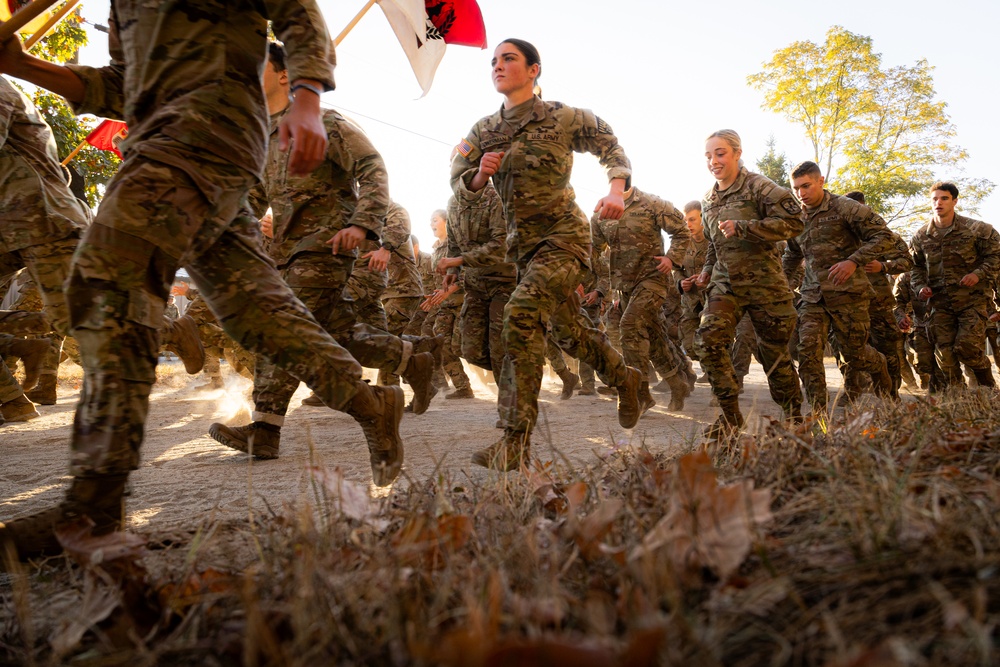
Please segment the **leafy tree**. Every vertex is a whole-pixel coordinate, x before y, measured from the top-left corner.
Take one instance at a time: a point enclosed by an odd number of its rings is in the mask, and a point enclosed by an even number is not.
[[[81,143],[97,123],[97,119],[91,116],[76,117],[61,97],[37,88],[26,92],[52,129],[60,158],[65,158]],[[56,29],[32,48],[31,54],[53,62],[62,63],[75,61],[79,48],[87,44],[87,33],[82,27],[82,20],[78,8],[58,25]],[[104,186],[117,171],[120,160],[114,153],[103,151],[88,145],[74,157],[69,166],[84,177],[88,202],[92,207],[98,205]]]
[[[830,190],[841,192],[861,189],[871,207],[889,220],[904,223],[927,210],[926,189],[942,171],[964,191],[961,201],[965,210],[973,210],[995,185],[984,179],[959,178],[955,172],[969,155],[953,142],[957,132],[946,112],[946,103],[936,99],[931,66],[924,59],[911,66],[883,68],[880,54],[874,52],[871,38],[834,26],[827,32],[825,43],[797,42],[776,52],[759,73],[747,77],[749,85],[764,92],[763,108],[768,109],[803,127],[814,149],[814,159],[824,171]]]
[[[776,141],[773,135],[768,138],[767,146],[768,150],[763,157],[757,160],[756,165],[757,171],[779,185],[786,188],[790,188],[788,163],[785,153],[778,154],[776,148]]]

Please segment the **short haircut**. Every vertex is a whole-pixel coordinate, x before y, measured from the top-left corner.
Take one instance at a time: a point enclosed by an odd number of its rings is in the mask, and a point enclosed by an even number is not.
[[[844,195],[845,197],[856,201],[860,203],[865,204],[866,202],[864,193],[860,191],[856,190],[847,193]]]
[[[697,200],[693,200],[684,205],[683,210],[685,215],[693,210],[702,211],[702,206],[701,202]]]
[[[795,179],[807,176],[822,176],[822,172],[819,166],[814,161],[804,161],[794,167],[791,174],[791,178]]]
[[[929,192],[939,191],[945,191],[950,193],[954,199],[959,199],[959,188],[952,182],[943,181],[938,181],[931,186]]]
[[[431,218],[439,218],[447,222],[448,218],[447,210],[441,209],[437,209],[432,213]]]
[[[282,72],[287,69],[286,60],[286,53],[284,48],[279,42],[268,42],[268,61],[276,72]]]

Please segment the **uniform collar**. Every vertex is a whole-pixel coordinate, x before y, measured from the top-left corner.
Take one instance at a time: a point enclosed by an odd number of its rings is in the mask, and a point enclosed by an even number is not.
[[[749,173],[746,167],[741,167],[737,178],[731,186],[723,192],[726,194],[735,193],[742,189],[748,177]],[[717,203],[721,195],[717,182],[712,188],[710,192],[709,203]]]
[[[515,131],[522,129],[528,122],[537,122],[545,119],[547,115],[547,111],[545,103],[541,98],[536,95],[533,100],[531,113],[517,127]],[[502,104],[500,108],[494,117],[495,124],[499,124],[507,121],[503,117],[504,108]]]
[[[803,210],[810,220],[818,214],[829,210],[832,202],[832,196],[830,192],[824,189],[824,196],[819,206],[814,209],[807,209],[803,206]]]

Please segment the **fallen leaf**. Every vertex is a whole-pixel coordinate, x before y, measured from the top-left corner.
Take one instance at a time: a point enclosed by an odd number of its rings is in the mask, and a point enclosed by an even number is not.
[[[623,506],[623,501],[616,499],[612,499],[604,502],[589,514],[581,519],[568,522],[565,526],[570,538],[573,539],[582,556],[587,560],[593,560],[603,555],[601,548],[602,541],[610,530],[616,517]]]
[[[707,453],[701,451],[684,456],[678,463],[668,513],[649,532],[632,552],[629,559],[635,561],[664,547],[677,572],[687,575],[692,584],[701,568],[707,567],[722,579],[728,579],[749,553],[754,535],[753,526],[770,520],[770,490],[754,490],[753,480],[746,480],[723,486],[718,484],[716,472]]]
[[[530,640],[515,640],[501,641],[487,654],[484,663],[485,667],[549,667],[553,665],[573,665],[577,667],[604,667],[615,662],[615,655],[609,648],[589,645],[585,642],[551,638],[541,638]]]
[[[450,515],[438,517],[432,517],[425,514],[416,514],[409,519],[392,538],[391,542],[400,563],[416,566],[421,565],[429,569],[436,569],[444,566],[444,556],[463,548],[474,533],[474,523],[470,517],[463,515]]]
[[[120,560],[136,562],[146,553],[145,538],[126,532],[118,531],[98,536],[93,535],[94,523],[86,516],[78,520],[61,526],[55,530],[55,536],[68,556],[82,565],[98,565]]]
[[[117,590],[99,584],[92,578],[87,578],[85,582],[84,596],[79,605],[69,616],[61,619],[59,626],[50,637],[49,642],[56,657],[64,656],[76,648],[80,643],[87,630],[108,618],[115,609],[121,605],[121,595]]]
[[[367,486],[361,483],[346,479],[342,470],[339,466],[330,471],[316,467],[309,467],[309,472],[317,482],[319,482],[334,501],[337,508],[345,517],[368,524],[381,531],[388,527],[389,521],[378,518],[378,510],[368,490]]]

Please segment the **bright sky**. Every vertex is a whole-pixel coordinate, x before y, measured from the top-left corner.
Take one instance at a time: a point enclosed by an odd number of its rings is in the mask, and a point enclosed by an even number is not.
[[[401,49],[381,11],[375,6],[338,48],[337,89],[323,98],[362,125],[388,164],[392,197],[409,210],[415,232],[428,248],[433,240],[429,225],[430,212],[445,205],[449,195],[449,152],[479,118],[497,111],[503,99],[492,88],[490,65],[493,49],[503,38],[518,37],[534,43],[542,55],[543,73],[540,83],[545,98],[593,110],[612,126],[633,164],[635,185],[678,204],[701,197],[713,182],[703,163],[704,138],[714,130],[730,126],[741,134],[748,166],[762,155],[770,134],[793,163],[813,156],[801,129],[760,108],[761,95],[746,85],[747,75],[757,72],[774,51],[800,39],[821,42],[831,24],[871,37],[886,66],[910,64],[924,57],[933,65],[936,89],[958,131],[957,143],[970,152],[964,175],[1000,182],[1000,169],[990,156],[1000,154],[1000,133],[997,128],[1000,95],[994,81],[1000,67],[995,26],[1000,25],[1000,2],[985,0],[886,2],[847,0],[832,4],[774,0],[758,4],[736,1],[669,3],[662,0],[626,0],[611,3],[592,0],[480,0],[489,39],[488,50],[449,46],[429,94],[424,99]],[[607,189],[605,176],[593,156],[578,156],[573,180],[581,206],[588,212]],[[320,0],[332,35],[338,34],[363,5],[365,0]],[[80,56],[85,65],[106,63],[106,36],[91,29],[91,45]],[[1000,228],[1000,193],[995,192],[980,209],[980,217]],[[82,12],[88,20],[106,24],[108,4],[86,0]],[[943,171],[942,178],[964,174]]]

